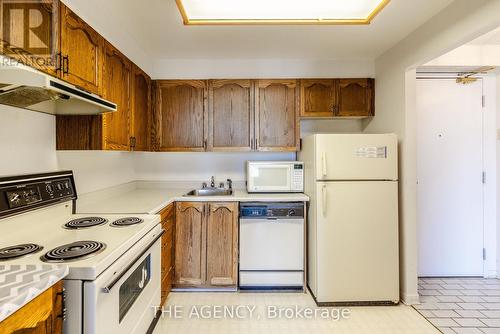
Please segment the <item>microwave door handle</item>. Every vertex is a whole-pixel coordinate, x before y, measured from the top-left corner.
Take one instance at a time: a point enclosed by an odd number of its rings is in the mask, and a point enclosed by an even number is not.
[[[103,289],[102,287],[102,292],[106,293],[110,293],[112,289],[116,284],[135,264],[157,241],[159,239],[160,239],[165,232],[166,231],[162,229],[161,233],[146,247],[144,249],[123,271],[112,281],[108,284],[107,283]]]

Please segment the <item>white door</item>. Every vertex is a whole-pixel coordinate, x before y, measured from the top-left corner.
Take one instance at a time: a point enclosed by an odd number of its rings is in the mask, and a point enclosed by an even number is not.
[[[317,287],[316,297],[318,302],[389,301],[399,301],[398,224],[398,183],[394,181],[340,181],[336,182],[318,182],[316,196],[316,238],[309,239],[317,248]]]
[[[482,85],[481,81],[466,85],[458,84],[452,79],[418,79],[417,84],[417,174],[418,181],[417,192],[418,239],[419,259],[418,271],[420,276],[483,276],[483,192],[482,175],[483,167]]]
[[[322,134],[316,136],[316,180],[398,180],[397,147],[397,136],[394,134]]]

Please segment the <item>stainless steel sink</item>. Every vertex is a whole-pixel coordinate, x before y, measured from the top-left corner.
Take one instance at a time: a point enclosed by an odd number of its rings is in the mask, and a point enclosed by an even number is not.
[[[233,190],[231,189],[219,188],[204,188],[200,189],[195,189],[190,191],[186,194],[183,196],[229,196],[233,195]]]

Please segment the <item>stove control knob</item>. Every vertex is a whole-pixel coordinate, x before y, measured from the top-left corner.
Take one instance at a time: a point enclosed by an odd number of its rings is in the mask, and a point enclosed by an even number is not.
[[[295,215],[295,210],[291,209],[288,211],[288,216],[292,216]]]
[[[65,182],[64,184],[64,188],[67,189],[69,189],[70,188],[69,183],[70,182]]]
[[[61,191],[62,189],[63,191],[63,187],[61,183],[58,183],[56,187],[57,187],[57,189]]]
[[[46,187],[47,192],[52,193],[54,191],[54,187],[50,184],[49,183]]]

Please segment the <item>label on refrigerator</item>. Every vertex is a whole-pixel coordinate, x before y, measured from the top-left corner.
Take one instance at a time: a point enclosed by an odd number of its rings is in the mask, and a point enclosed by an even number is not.
[[[355,156],[361,158],[377,158],[386,159],[387,157],[387,147],[385,146],[369,146],[365,147],[361,147],[355,150]]]

